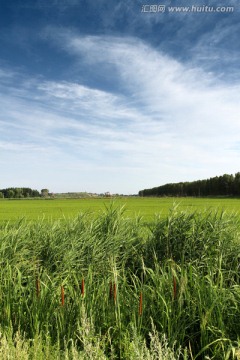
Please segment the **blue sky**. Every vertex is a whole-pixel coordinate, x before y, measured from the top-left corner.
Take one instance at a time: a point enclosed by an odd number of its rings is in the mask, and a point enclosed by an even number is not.
[[[213,1],[191,0],[161,0],[157,2],[145,0],[0,0],[0,163],[1,169],[0,188],[15,186],[19,187],[46,188],[53,192],[83,191],[134,194],[140,190],[171,182],[190,181],[239,171],[240,143],[240,8],[236,0]],[[209,12],[199,9],[207,5],[214,8],[232,6],[234,11]],[[169,6],[198,6],[199,11],[170,11]],[[149,12],[150,5],[165,5],[165,12]],[[145,4],[147,11],[141,12]]]

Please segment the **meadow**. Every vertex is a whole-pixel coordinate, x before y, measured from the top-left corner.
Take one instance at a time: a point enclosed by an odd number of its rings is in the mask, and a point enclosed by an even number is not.
[[[152,220],[157,213],[163,216],[167,216],[169,209],[176,204],[180,210],[192,211],[213,210],[225,210],[229,212],[240,212],[240,199],[222,198],[159,198],[121,197],[119,198],[101,198],[63,199],[43,199],[17,200],[12,199],[0,200],[0,221],[12,221],[24,217],[28,220],[35,220],[43,218],[46,220],[57,220],[62,217],[71,218],[75,217],[80,213],[88,213],[96,216],[102,212],[104,208],[113,202],[118,206],[125,206],[125,212],[124,216],[128,216],[133,218],[138,215],[143,217],[147,221]]]
[[[18,200],[1,201],[0,244],[0,261],[1,265],[0,282],[0,359],[72,359],[124,359],[128,360],[175,359],[240,359],[240,219],[237,212],[239,200],[231,199],[150,199],[127,198],[114,201],[109,199],[69,200]]]

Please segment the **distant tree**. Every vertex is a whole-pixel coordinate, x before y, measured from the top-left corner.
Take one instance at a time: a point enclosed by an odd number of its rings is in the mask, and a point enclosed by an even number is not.
[[[0,198],[4,198],[4,196],[3,192],[0,192]]]
[[[15,192],[12,188],[8,188],[10,189],[7,189],[7,198],[14,198],[15,196]]]
[[[15,195],[13,196],[16,198],[22,198],[23,196],[23,192],[22,188],[14,188]]]
[[[40,194],[38,190],[32,190],[32,195],[30,196],[35,197],[40,197]]]
[[[42,189],[41,192],[41,196],[43,197],[47,197],[49,194],[49,190],[47,189]]]
[[[24,187],[26,188],[22,188],[23,197],[27,198],[32,196],[32,189],[28,188]]]
[[[233,185],[234,191],[234,195],[240,195],[240,172],[239,172],[235,174],[234,184]]]

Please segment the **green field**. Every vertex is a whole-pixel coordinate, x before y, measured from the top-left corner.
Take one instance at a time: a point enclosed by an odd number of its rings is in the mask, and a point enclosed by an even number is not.
[[[42,200],[0,200],[0,221],[15,220],[24,217],[29,220],[36,220],[44,217],[46,220],[57,219],[64,217],[74,217],[80,213],[85,212],[89,212],[96,215],[102,212],[104,208],[114,201],[115,204],[121,206],[125,205],[125,216],[134,217],[138,215],[142,216],[145,220],[151,220],[156,214],[160,214],[163,216],[167,216],[169,210],[174,204],[178,205],[179,209],[188,211],[203,210],[207,209],[210,210],[215,209],[226,210],[232,212],[240,212],[240,199],[227,199],[223,198],[219,199],[213,198],[145,198],[123,197],[124,198],[109,199],[105,198],[97,199],[64,199]]]
[[[239,200],[229,199],[218,199],[122,198],[114,202],[110,199],[68,200],[1,200],[0,245],[0,341],[0,359],[43,360],[201,360],[207,359],[226,360],[240,360],[240,233]],[[121,205],[127,205],[124,212]],[[163,214],[159,218],[153,214]]]

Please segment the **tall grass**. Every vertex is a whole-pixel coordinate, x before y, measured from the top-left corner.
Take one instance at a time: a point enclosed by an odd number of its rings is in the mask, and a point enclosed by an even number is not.
[[[52,223],[41,220],[32,223],[22,220],[0,226],[0,306],[1,342],[0,359],[4,351],[10,357],[19,346],[22,350],[22,359],[40,359],[51,353],[55,359],[203,359],[240,359],[240,297],[239,274],[240,260],[239,221],[235,215],[208,211],[199,213],[179,212],[174,207],[166,218],[157,217],[149,224],[143,223],[139,217],[133,220],[123,216],[124,209],[110,205],[96,219],[82,213],[73,220],[61,219]]]

